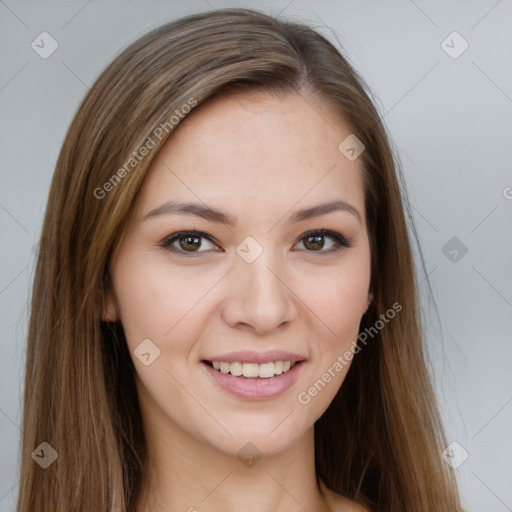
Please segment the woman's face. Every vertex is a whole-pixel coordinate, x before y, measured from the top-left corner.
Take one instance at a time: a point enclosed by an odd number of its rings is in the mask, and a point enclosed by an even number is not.
[[[310,96],[290,95],[280,98],[259,92],[213,99],[189,115],[172,135],[151,166],[135,202],[126,233],[111,265],[112,291],[107,297],[107,315],[122,322],[137,374],[137,385],[144,424],[165,434],[176,432],[233,455],[249,442],[261,453],[276,453],[294,445],[322,414],[338,391],[351,363],[345,352],[353,350],[362,316],[367,309],[370,280],[370,248],[365,223],[364,195],[360,159],[348,160],[338,147],[352,131],[333,111]],[[319,208],[338,201],[338,208]]]

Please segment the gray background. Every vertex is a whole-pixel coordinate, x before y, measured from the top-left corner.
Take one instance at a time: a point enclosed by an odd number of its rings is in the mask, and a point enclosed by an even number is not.
[[[449,441],[456,441],[470,456],[456,470],[467,511],[500,512],[512,510],[511,462],[512,450],[512,338],[509,330],[512,310],[512,69],[512,1],[469,1],[400,0],[385,2],[326,1],[224,2],[217,0],[126,2],[103,1],[31,2],[0,0],[1,76],[0,80],[1,130],[0,222],[2,241],[0,251],[0,323],[3,343],[0,364],[0,512],[14,511],[18,480],[17,471],[20,427],[23,362],[29,298],[34,266],[33,248],[38,239],[50,181],[60,146],[80,100],[103,68],[129,43],[151,28],[181,16],[214,8],[241,6],[261,8],[267,12],[314,22],[334,43],[338,39],[352,63],[370,85],[398,151],[403,166],[429,279],[419,270],[432,367]],[[30,46],[42,31],[48,31],[60,46],[48,59],[42,59]],[[455,30],[469,43],[469,48],[457,58],[450,57],[441,44]],[[439,310],[441,328],[437,327],[434,308],[428,294],[428,281]],[[447,39],[452,53],[462,50],[462,40]],[[457,237],[458,247],[444,246],[453,237]],[[468,249],[462,256],[461,243]]]

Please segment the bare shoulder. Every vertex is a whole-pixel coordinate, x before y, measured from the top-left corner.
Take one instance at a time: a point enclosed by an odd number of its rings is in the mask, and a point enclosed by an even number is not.
[[[321,481],[321,488],[323,492],[327,502],[329,508],[331,512],[372,512],[362,505],[329,489]]]

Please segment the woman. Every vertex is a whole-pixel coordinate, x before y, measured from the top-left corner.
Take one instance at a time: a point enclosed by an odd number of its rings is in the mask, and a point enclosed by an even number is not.
[[[454,477],[439,455],[446,444],[424,359],[416,282],[401,189],[387,136],[364,83],[333,45],[308,26],[281,21],[249,9],[227,9],[188,17],[155,29],[124,50],[96,81],[77,112],[59,156],[48,201],[35,277],[27,352],[23,446],[18,507],[20,511],[114,511],[207,510],[454,511],[461,510]]]

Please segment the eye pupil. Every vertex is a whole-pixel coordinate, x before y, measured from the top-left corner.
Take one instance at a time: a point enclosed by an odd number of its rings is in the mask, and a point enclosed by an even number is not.
[[[201,246],[201,242],[200,237],[196,236],[185,236],[187,237],[182,237],[180,240],[180,245],[183,249],[187,251],[192,252],[196,249],[197,249]],[[190,247],[190,245],[187,249],[186,244],[190,244],[195,247]],[[185,240],[185,244],[182,241]]]
[[[306,241],[305,246],[309,248],[318,249],[322,249],[324,244],[323,241],[323,235],[315,235],[307,237],[306,236]],[[314,240],[313,244],[308,243],[310,240]]]

